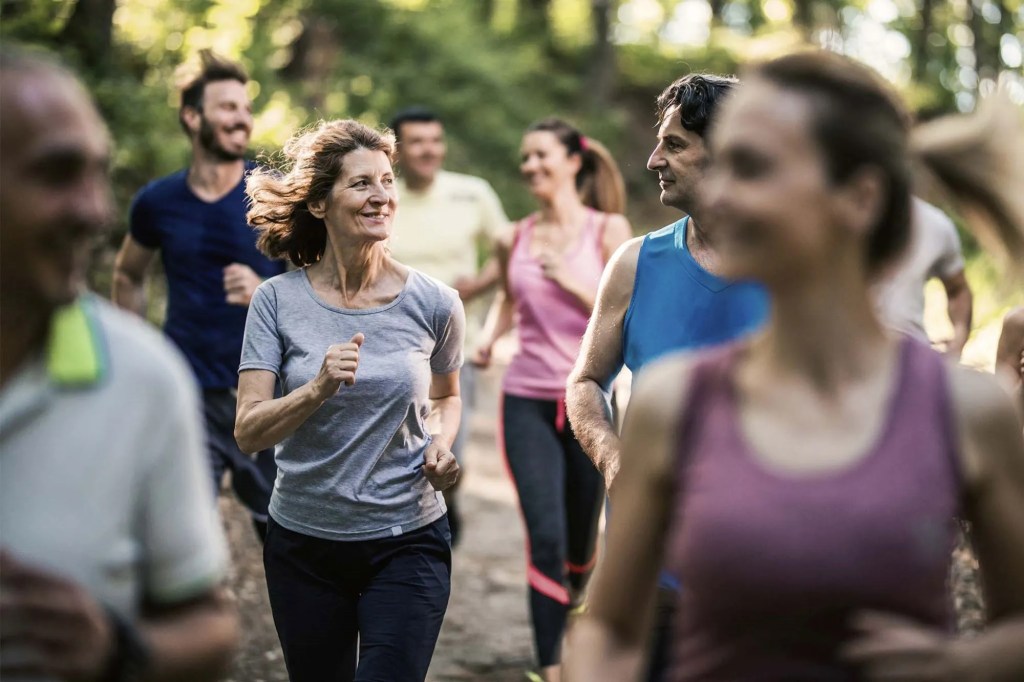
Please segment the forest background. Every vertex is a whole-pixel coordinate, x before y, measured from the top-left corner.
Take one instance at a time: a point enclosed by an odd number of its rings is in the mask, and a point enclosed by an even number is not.
[[[373,125],[384,124],[397,109],[419,103],[441,114],[449,133],[449,169],[483,176],[495,186],[510,217],[524,216],[533,206],[518,177],[518,148],[522,130],[532,121],[551,114],[562,115],[611,147],[625,174],[630,202],[628,215],[639,234],[676,219],[657,202],[658,188],[645,164],[654,139],[654,97],[671,80],[692,70],[735,74],[744,63],[810,43],[834,49],[867,62],[891,80],[921,118],[970,109],[1000,83],[1017,103],[1024,103],[1024,0],[41,0],[0,0],[0,40],[14,39],[56,50],[83,75],[110,125],[117,147],[112,171],[119,218],[98,256],[94,279],[98,291],[106,292],[112,251],[123,237],[131,196],[148,181],[188,164],[188,143],[177,122],[179,67],[207,47],[241,61],[249,71],[256,118],[252,149],[255,156],[273,155],[295,130],[321,118],[353,117]],[[993,264],[965,234],[969,278],[976,294],[974,337],[964,356],[971,365],[990,366],[1000,318],[1011,305],[1024,303],[1024,293],[1002,282]],[[946,336],[941,287],[934,282],[928,291],[928,325],[935,336]],[[161,316],[158,283],[153,318]]]

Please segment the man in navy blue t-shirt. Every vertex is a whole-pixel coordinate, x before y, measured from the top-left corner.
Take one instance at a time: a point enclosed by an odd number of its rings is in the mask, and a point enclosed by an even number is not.
[[[202,387],[214,486],[219,489],[225,470],[230,469],[236,494],[251,511],[261,536],[265,528],[267,504],[276,473],[272,450],[259,453],[254,461],[238,449],[233,433],[238,366],[246,316],[251,296],[262,280],[284,272],[284,263],[267,259],[255,248],[256,235],[246,222],[245,176],[254,166],[245,160],[253,122],[244,69],[234,63],[203,51],[201,72],[182,89],[179,119],[193,146],[190,167],[147,184],[136,196],[131,207],[129,231],[115,261],[112,297],[117,304],[144,316],[145,310],[145,274],[155,254],[159,250],[167,280],[167,311],[164,331],[186,355]]]

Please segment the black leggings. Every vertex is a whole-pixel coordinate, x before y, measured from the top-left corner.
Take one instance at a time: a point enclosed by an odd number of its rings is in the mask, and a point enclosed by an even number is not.
[[[565,417],[564,402],[523,398],[504,394],[502,410],[504,450],[511,476],[516,486],[526,527],[531,616],[540,665],[544,667],[559,664],[562,636],[571,599],[570,587],[577,596],[581,594],[594,565],[598,526],[604,494],[604,480],[574,437]]]

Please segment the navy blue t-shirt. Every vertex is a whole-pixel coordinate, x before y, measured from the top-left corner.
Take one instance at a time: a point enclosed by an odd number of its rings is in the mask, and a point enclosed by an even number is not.
[[[223,282],[223,269],[234,262],[247,265],[264,279],[283,273],[286,264],[265,258],[256,248],[256,234],[245,220],[247,205],[244,179],[223,198],[211,204],[197,197],[187,185],[187,169],[149,183],[136,195],[130,210],[130,234],[143,247],[160,250],[168,285],[167,311],[164,332],[184,351],[203,389],[222,389],[235,387],[247,312],[247,307],[227,304]],[[256,165],[247,161],[247,175]]]

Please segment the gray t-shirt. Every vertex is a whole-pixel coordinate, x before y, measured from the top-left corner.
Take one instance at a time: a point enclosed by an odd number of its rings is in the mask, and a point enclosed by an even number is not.
[[[249,309],[239,370],[265,369],[278,375],[283,394],[288,394],[316,377],[329,345],[348,342],[359,331],[365,335],[354,386],[344,386],[277,447],[278,474],[268,511],[275,521],[289,530],[324,539],[351,541],[401,535],[436,521],[446,512],[441,494],[434,491],[422,471],[424,451],[431,439],[427,429],[431,375],[455,372],[461,365],[465,321],[462,305],[456,291],[413,269],[401,293],[388,305],[367,309],[340,309],[318,299],[303,269],[269,279],[256,290]]]

